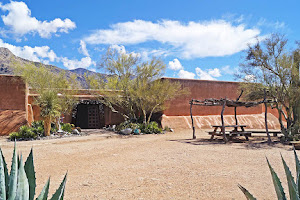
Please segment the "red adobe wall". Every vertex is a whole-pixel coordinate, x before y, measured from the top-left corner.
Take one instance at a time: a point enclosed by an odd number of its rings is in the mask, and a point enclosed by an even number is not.
[[[190,116],[190,108],[189,101],[192,99],[203,100],[207,98],[214,98],[218,99],[227,97],[227,99],[235,100],[239,96],[240,92],[239,87],[239,82],[212,81],[206,80],[184,79],[166,78],[162,78],[171,81],[177,81],[181,83],[183,87],[191,92],[187,95],[183,95],[172,100],[167,103],[167,109],[162,113],[168,116]],[[206,115],[220,115],[221,111],[221,106],[210,106],[212,107],[204,106],[193,106],[193,115],[205,116]],[[249,108],[241,107],[237,108],[237,114],[259,114],[265,111],[264,110],[261,104],[260,106]],[[224,114],[227,115],[234,115],[234,109],[226,107]]]
[[[0,135],[7,135],[12,132],[17,130],[22,125],[27,124],[27,86],[21,78],[22,77],[7,75],[0,75]]]
[[[189,90],[189,94],[180,96],[166,103],[167,107],[165,111],[163,111],[163,115],[161,119],[161,123],[163,127],[167,126],[172,128],[187,129],[191,129],[190,108],[189,101],[192,99],[203,100],[207,98],[217,98],[215,99],[225,98],[235,100],[240,95],[239,82],[212,81],[206,80],[184,79],[168,78],[162,78],[171,81],[179,81],[184,89]],[[204,129],[211,128],[211,124],[221,124],[220,120],[221,106],[198,106],[194,105],[192,110],[196,128]],[[262,103],[261,105],[249,108],[242,107],[238,107],[237,111],[239,123],[246,124],[247,128],[258,129],[264,128],[264,107]],[[275,109],[268,109],[268,125],[270,129],[279,129],[280,127],[277,118],[278,114]],[[224,118],[226,125],[234,124],[234,108],[225,107]]]

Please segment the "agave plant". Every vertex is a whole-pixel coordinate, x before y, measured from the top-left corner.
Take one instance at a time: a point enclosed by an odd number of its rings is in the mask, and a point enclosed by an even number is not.
[[[300,191],[300,163],[296,152],[294,148],[295,161],[296,165],[296,182],[288,166],[282,156],[281,154],[281,157],[287,179],[289,194],[291,200],[300,200],[300,195],[299,197]],[[267,159],[267,163],[269,167],[271,174],[274,186],[278,200],[285,200],[287,199],[285,193],[280,180],[276,173]],[[244,194],[246,196],[247,200],[256,200],[256,198],[246,189],[243,186],[239,185],[238,186]]]
[[[32,148],[29,155],[26,160],[25,164],[23,164],[23,160],[22,155],[18,156],[16,153],[16,142],[14,148],[11,167],[10,176],[8,173],[7,165],[4,158],[1,148],[0,149],[0,200],[33,200],[35,195],[36,181],[34,168],[33,157],[33,153]],[[59,187],[53,195],[51,200],[63,200],[66,182],[67,174],[64,177],[64,178]],[[48,196],[49,189],[50,183],[50,177],[39,195],[35,200],[47,200]]]

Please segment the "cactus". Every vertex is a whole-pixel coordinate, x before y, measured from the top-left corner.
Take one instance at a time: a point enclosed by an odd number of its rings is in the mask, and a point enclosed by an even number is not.
[[[13,153],[11,168],[10,175],[8,173],[7,165],[1,149],[0,147],[0,200],[33,200],[35,195],[36,181],[34,168],[33,157],[33,150],[31,149],[30,153],[26,160],[24,165],[22,155],[18,156],[16,153],[16,141],[15,143]],[[51,200],[63,200],[66,182],[67,174],[64,177],[64,178],[59,187],[53,195]],[[50,177],[39,195],[35,200],[47,200],[48,196],[50,181]]]
[[[287,179],[289,194],[291,200],[300,200],[300,195],[299,197],[300,191],[300,163],[296,152],[294,148],[294,152],[296,167],[296,182],[293,177],[289,168],[282,156],[281,154],[281,157]],[[283,188],[280,180],[276,173],[269,162],[267,158],[267,163],[269,167],[277,197],[278,200],[285,200],[287,199]],[[246,189],[243,186],[239,185],[238,186],[244,194],[247,200],[256,200],[256,198]]]

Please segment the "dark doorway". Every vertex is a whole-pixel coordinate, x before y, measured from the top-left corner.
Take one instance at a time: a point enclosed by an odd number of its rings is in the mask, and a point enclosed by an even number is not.
[[[101,104],[89,104],[81,103],[77,105],[77,109],[76,116],[75,125],[81,128],[86,129],[98,129],[104,127],[105,123],[103,109],[103,105]]]

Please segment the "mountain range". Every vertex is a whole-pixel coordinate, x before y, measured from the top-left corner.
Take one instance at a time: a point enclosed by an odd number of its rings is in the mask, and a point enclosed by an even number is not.
[[[35,62],[24,59],[14,55],[10,50],[6,48],[0,47],[0,74],[7,74],[12,75],[14,74],[12,68],[13,63],[16,63],[24,66],[29,65],[33,65],[37,67],[44,66],[49,69],[54,73],[59,73],[63,71],[65,74],[66,78],[68,78],[74,75],[75,73],[76,79],[80,84],[82,88],[88,88],[87,83],[85,79],[84,74],[91,75],[99,75],[104,78],[108,75],[91,71],[83,68],[79,68],[71,70],[67,70],[51,65],[47,65],[40,62]]]

